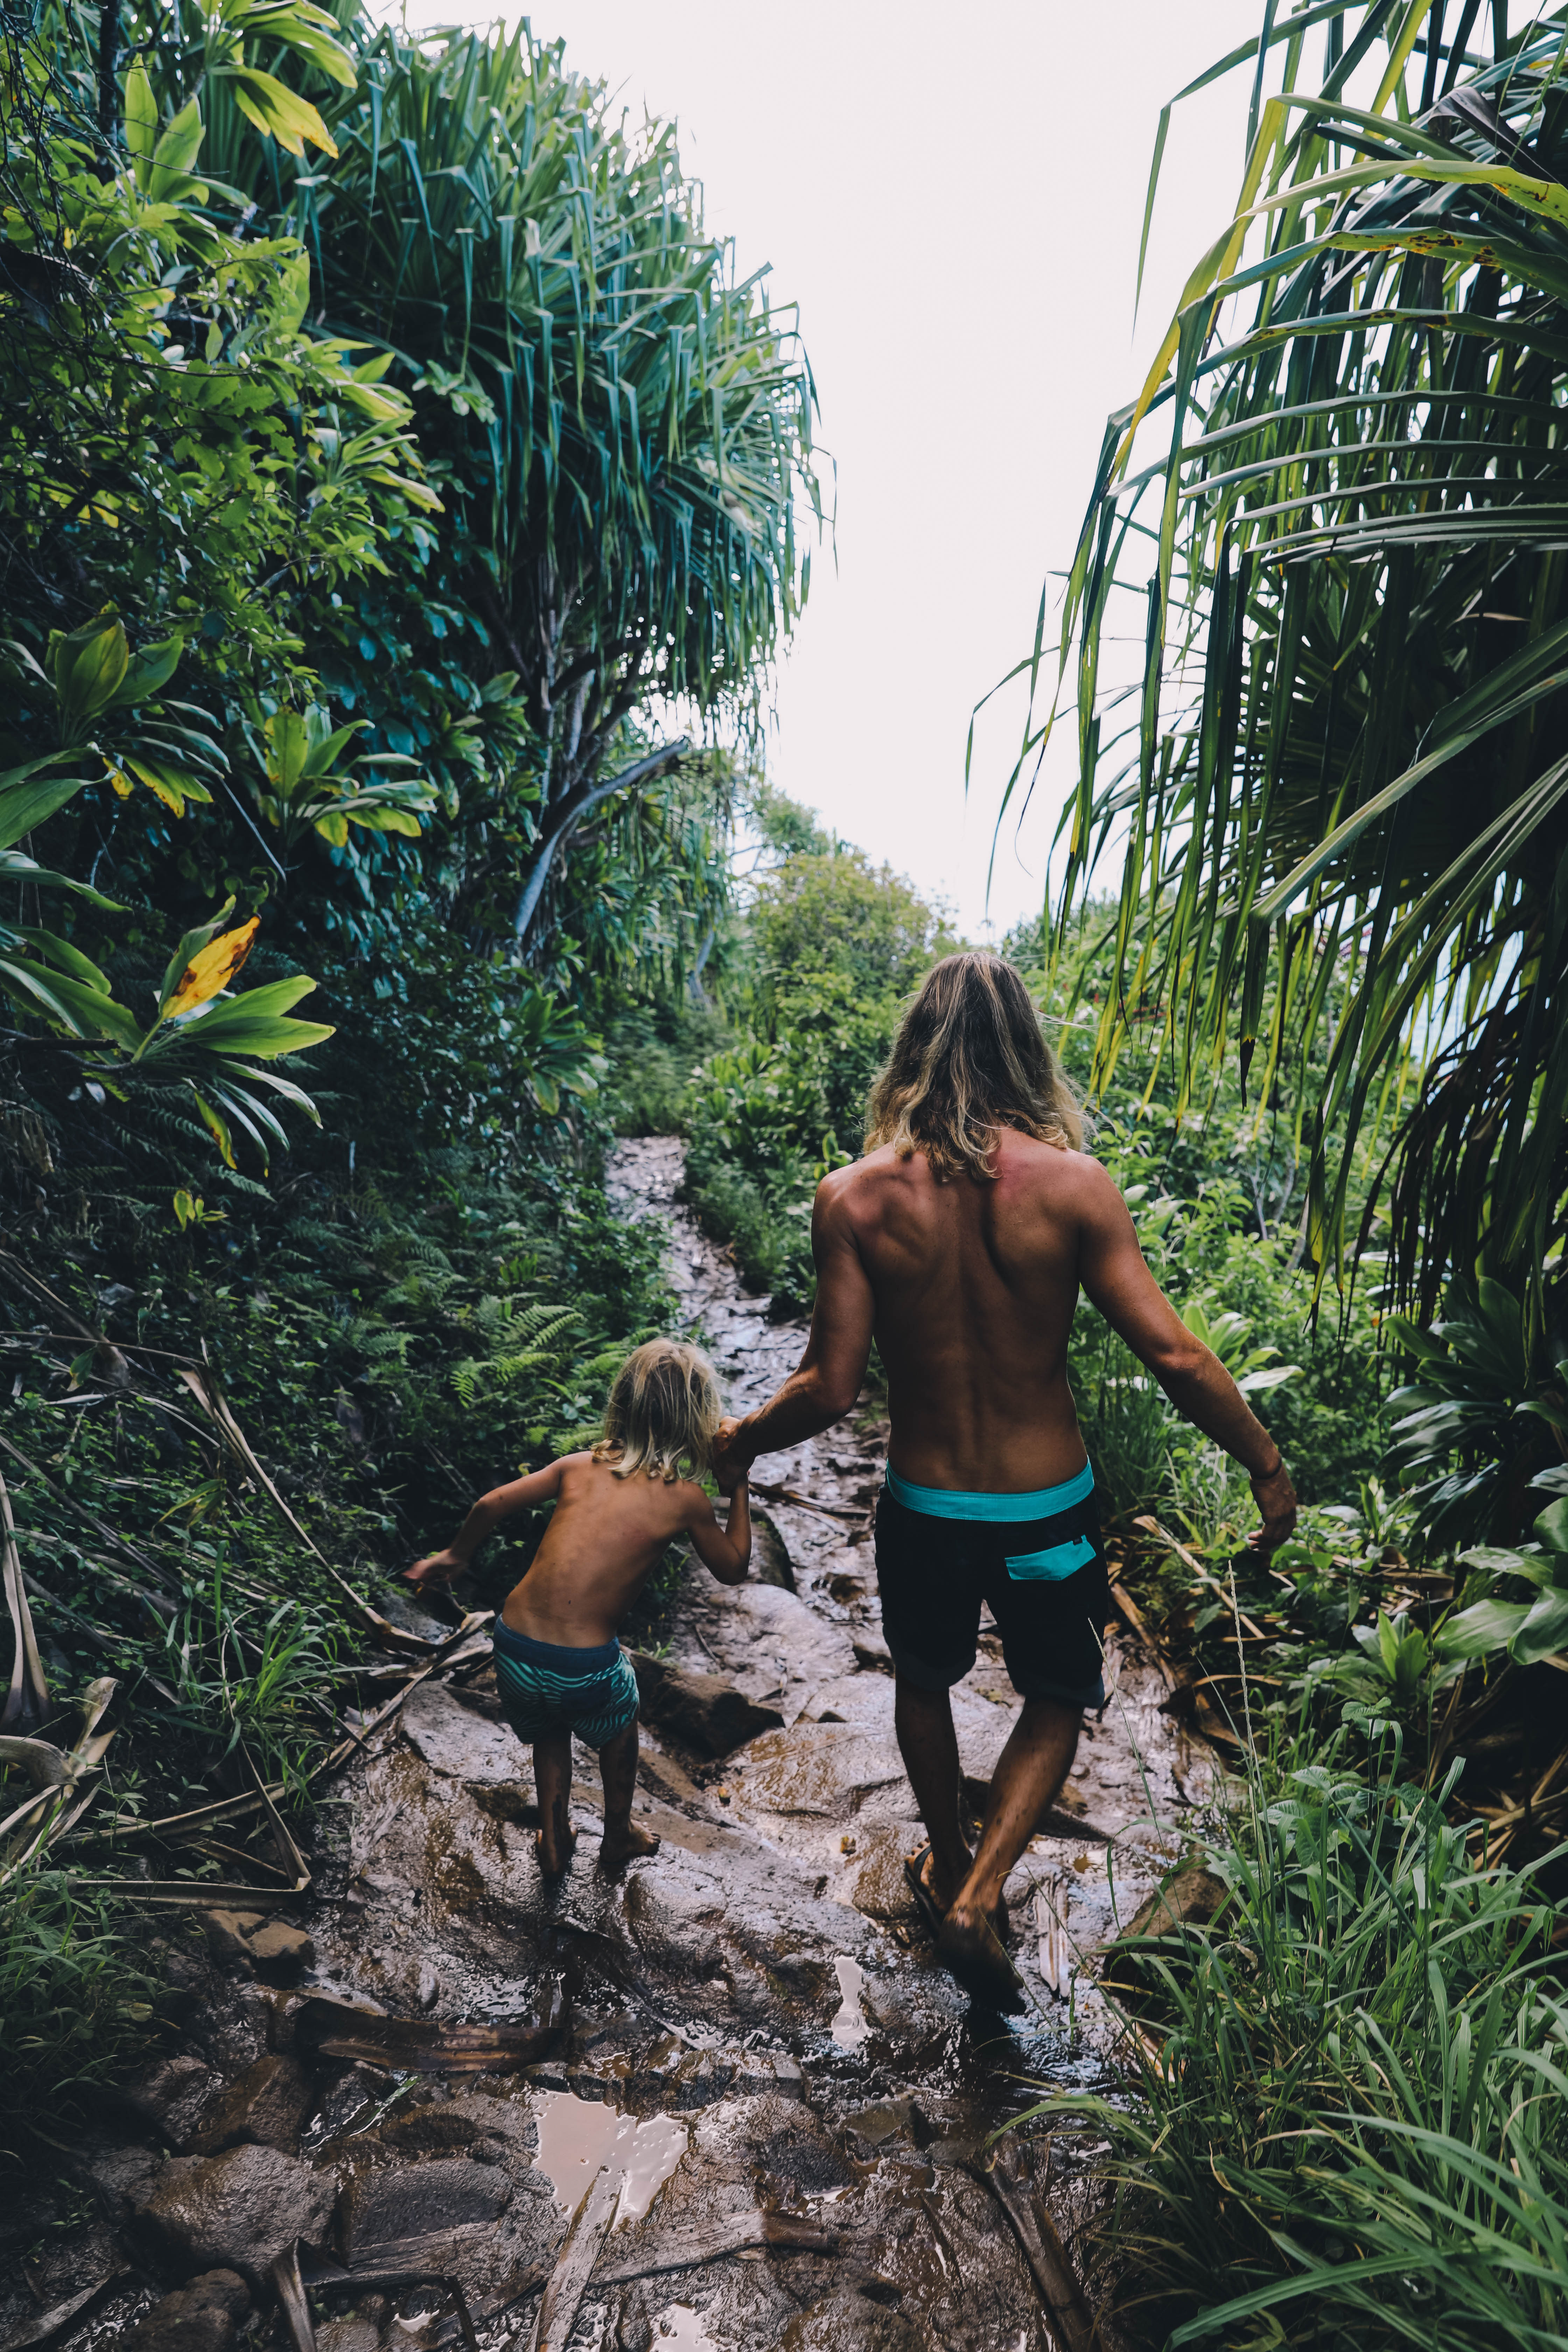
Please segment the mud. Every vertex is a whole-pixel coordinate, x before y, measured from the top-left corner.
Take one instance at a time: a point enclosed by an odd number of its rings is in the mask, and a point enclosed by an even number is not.
[[[578,1851],[563,1882],[541,1880],[528,1761],[500,1721],[482,1660],[426,1684],[341,1779],[315,1820],[316,1899],[300,1912],[315,1959],[294,1986],[263,1984],[248,1958],[175,1953],[193,1996],[176,2081],[191,2111],[111,2130],[81,2166],[89,2217],[55,2233],[46,2265],[0,2308],[0,2340],[36,2341],[40,2311],[100,2282],[96,2301],[51,2332],[67,2352],[101,2352],[182,2281],[163,2211],[207,2113],[268,2048],[289,2053],[301,2000],[321,1993],[413,2019],[562,2021],[555,2053],[517,2073],[414,2074],[302,2055],[313,2089],[297,2150],[335,2200],[318,2263],[457,2281],[484,2352],[531,2346],[548,2282],[544,2342],[583,2352],[652,2347],[918,2347],[958,2352],[1043,2352],[1073,2337],[1048,2312],[1017,2224],[988,2173],[990,2135],[1048,2090],[1102,2080],[1107,2024],[1092,1988],[1093,1956],[1175,1860],[1203,1769],[1164,1717],[1156,1673],[1111,1642],[1107,1708],[1089,1724],[1063,1800],[1006,1888],[1030,2011],[1010,2021],[976,2009],[932,1958],[901,1874],[921,1833],[892,1735],[893,1685],[879,1636],[870,1529],[885,1434],[873,1410],[759,1469],[845,1517],[769,1504],[795,1580],[721,1589],[693,1567],[673,1607],[670,1658],[775,1710],[784,1721],[716,1763],[646,1733],[637,1817],[663,1843],[615,1879],[595,1867],[601,1813],[593,1757],[579,1753],[572,1802]],[[797,1360],[804,1331],[742,1291],[729,1263],[676,1202],[681,1146],[654,1138],[622,1146],[611,1179],[625,1213],[668,1220],[671,1274],[689,1323],[707,1336],[737,1410],[760,1402]],[[352,2280],[310,2290],[319,2352],[441,2352],[463,2340],[451,2285],[363,2286]],[[1012,2201],[1037,2196],[1069,2243],[1085,2200],[1082,2140],[1033,2120],[1005,2142]],[[953,1699],[969,1796],[977,1806],[1016,1710],[994,1634]],[[256,2277],[239,2211],[211,2221],[201,2255]],[[263,2286],[236,2341],[283,2347],[284,2324]]]

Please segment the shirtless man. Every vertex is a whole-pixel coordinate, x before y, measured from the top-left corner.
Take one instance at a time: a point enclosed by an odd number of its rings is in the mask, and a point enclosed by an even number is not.
[[[997,956],[971,951],[936,965],[906,1016],[869,1103],[866,1157],[825,1179],[816,1198],[812,1235],[818,1286],[809,1342],[797,1370],[763,1408],[721,1429],[719,1465],[727,1477],[830,1426],[854,1407],[875,1339],[886,1370],[891,1426],[885,1490],[878,1504],[876,1555],[885,1635],[895,1664],[897,1738],[931,1847],[914,1864],[922,1909],[940,1923],[938,1949],[962,1982],[1003,2007],[1019,2007],[1018,1980],[998,1936],[1002,1886],[1071,1767],[1084,1709],[1102,1705],[1101,1642],[1109,1591],[1090,1469],[1066,1372],[1068,1339],[1080,1286],[1187,1418],[1247,1470],[1263,1522],[1253,1541],[1270,1549],[1290,1535],[1297,1501],[1281,1454],[1215,1356],[1188,1330],[1147,1270],[1126,1203],[1105,1169],[1082,1151],[1082,1120],[1020,978]],[[977,1851],[971,1854],[960,1813],[961,1772],[948,1692],[973,1665],[982,1600],[990,1603],[1022,1710],[993,1777]]]

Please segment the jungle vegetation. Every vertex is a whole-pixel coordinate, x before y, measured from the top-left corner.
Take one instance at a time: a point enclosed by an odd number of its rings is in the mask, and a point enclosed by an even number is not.
[[[388,1685],[375,1657],[463,1638],[400,1605],[393,1577],[478,1484],[576,1438],[620,1349],[672,1316],[655,1235],[612,1214],[602,1175],[616,1132],[683,1132],[694,1207],[782,1310],[809,1304],[811,1189],[858,1148],[865,1092],[910,988],[956,940],[950,913],[767,786],[759,719],[768,669],[803,609],[824,509],[805,349],[761,280],[738,281],[665,125],[632,126],[532,30],[413,37],[342,0],[220,0],[175,10],[43,0],[0,11],[0,1199],[1,1501],[12,1664],[1,1731],[0,1995],[8,2017],[6,2163],[36,2163],[158,2030],[160,1984],[126,1881],[199,1893],[283,1868],[282,1822]],[[1148,2342],[1538,2345],[1564,2341],[1557,1927],[1568,1539],[1556,1322],[1563,1217],[1561,553],[1552,544],[1561,308],[1558,59],[1568,25],[1462,0],[1263,6],[1258,37],[1218,68],[1254,77],[1241,205],[1194,278],[1151,383],[1110,429],[1052,656],[1046,606],[1024,669],[1037,696],[1009,800],[1026,794],[1047,727],[1079,728],[1061,899],[1004,942],[1032,982],[1171,1296],[1260,1402],[1309,1499],[1298,1543],[1268,1566],[1245,1549],[1248,1495],[1089,1311],[1074,1330],[1072,1372],[1110,1512],[1120,1588],[1235,1780],[1206,1854],[1231,1891],[1217,1927],[1158,1949],[1121,2095],[1090,2116],[1112,2150],[1105,2281]],[[1144,674],[1117,679],[1108,650],[1121,593],[1142,601]],[[1133,445],[1175,417],[1173,462]]]
[[[1054,975],[1098,948],[1090,1087],[1114,1088],[1129,1053],[1153,1040],[1174,1119],[1247,1100],[1252,1134],[1286,1132],[1301,1186],[1297,1252],[1351,1367],[1370,1311],[1394,1375],[1388,1460],[1337,1536],[1320,1514],[1267,1566],[1226,1545],[1223,1574],[1200,1540],[1138,1514],[1163,1560],[1144,1598],[1184,1595],[1185,1633],[1239,1770],[1234,1800],[1206,1856],[1228,1890],[1214,1925],[1149,1941],[1132,1961],[1126,2100],[1058,2103],[1109,2136],[1103,2276],[1139,2328],[1173,2345],[1522,2346],[1563,2343],[1568,2210],[1559,1960],[1568,1862],[1562,1675],[1568,1664],[1568,1349],[1563,1253],[1568,1208],[1568,745],[1563,739],[1563,432],[1568,202],[1568,13],[1452,0],[1265,4],[1256,34],[1173,100],[1234,74],[1244,131],[1237,210],[1197,257],[1143,386],[1109,421],[1067,590],[1019,665],[1030,709],[1003,812],[1026,805],[1053,730],[1076,730],[1079,776],[1059,819],[1060,889],[1043,930]],[[1144,226],[1156,208],[1170,108],[1160,121]],[[1132,628],[1144,657],[1122,674],[1112,641]]]

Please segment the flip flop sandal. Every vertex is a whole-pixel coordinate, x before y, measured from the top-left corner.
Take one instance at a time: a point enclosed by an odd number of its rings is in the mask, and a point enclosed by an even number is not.
[[[1026,1999],[1022,1979],[990,1921],[986,1922],[984,1935],[971,1937],[947,1919],[937,1940],[938,1957],[973,1998],[1005,2014],[1016,2014],[1026,2009]]]
[[[945,1916],[924,1875],[926,1866],[931,1857],[929,1844],[916,1854],[904,1860],[903,1873],[922,1922],[933,1941],[939,1937]]]

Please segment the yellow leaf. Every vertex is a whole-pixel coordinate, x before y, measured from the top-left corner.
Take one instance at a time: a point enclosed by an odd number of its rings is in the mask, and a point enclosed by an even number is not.
[[[176,1017],[209,1001],[228,985],[247,958],[259,926],[259,917],[253,917],[246,923],[214,939],[192,958],[167,1008],[168,1017]]]
[[[115,794],[122,799],[130,799],[133,791],[132,783],[119,768],[110,766],[109,773]]]

